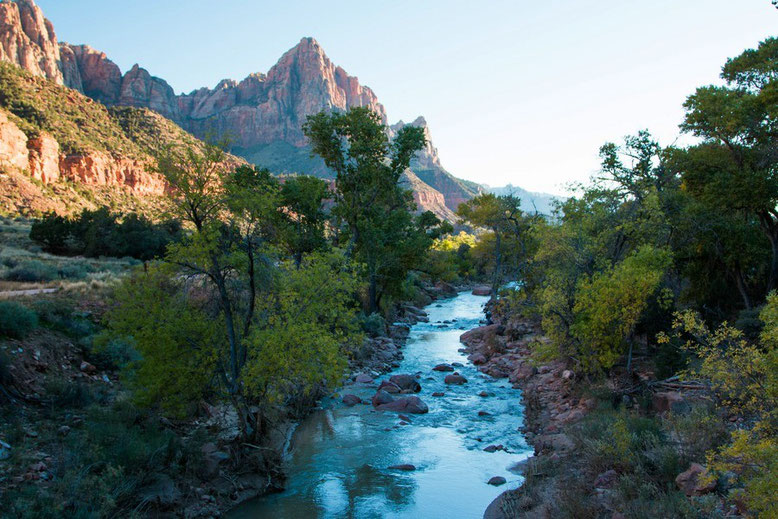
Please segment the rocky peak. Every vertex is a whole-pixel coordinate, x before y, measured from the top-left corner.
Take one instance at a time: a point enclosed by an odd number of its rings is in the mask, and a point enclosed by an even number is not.
[[[31,0],[19,0],[9,1],[0,1],[0,60],[16,64],[36,75],[47,78],[59,84],[65,84],[64,78],[60,65],[60,55],[59,48],[52,24],[46,19],[38,6]]]
[[[64,42],[60,47],[64,70],[65,56],[72,52],[78,71],[79,80],[83,86],[78,89],[88,96],[96,100],[109,105],[117,103],[120,95],[122,80],[122,75],[118,66],[107,57],[105,53],[94,49],[87,45],[70,45]],[[66,73],[66,85],[68,82]]]

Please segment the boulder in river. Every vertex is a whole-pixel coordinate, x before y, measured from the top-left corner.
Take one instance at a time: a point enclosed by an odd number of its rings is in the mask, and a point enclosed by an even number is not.
[[[445,393],[443,392],[434,392],[430,395],[434,397],[441,397],[445,396]]]
[[[397,399],[387,403],[376,406],[377,410],[417,414],[423,414],[429,411],[428,407],[422,400],[415,396],[410,396]]]
[[[506,479],[504,477],[500,476],[495,476],[491,478],[490,478],[488,482],[489,485],[498,486],[502,485],[506,483]]]
[[[445,384],[461,385],[467,382],[466,378],[458,373],[459,372],[454,372],[454,373],[446,376],[444,380]]]
[[[490,286],[486,285],[482,285],[475,287],[472,292],[473,295],[480,296],[490,296],[492,292],[492,290]]]
[[[483,449],[486,452],[492,453],[497,451],[504,450],[504,446],[501,444],[497,444],[499,445],[490,445]]]
[[[406,374],[401,374],[397,375],[390,376],[389,382],[396,384],[401,390],[410,390],[417,393],[421,391],[421,386],[414,375]]]
[[[378,407],[382,405],[388,404],[394,401],[394,398],[387,392],[383,390],[379,390],[372,398],[372,404],[374,407]]]
[[[351,394],[347,394],[342,398],[342,402],[346,405],[350,407],[351,407],[358,404],[362,402],[361,398],[355,395]]]
[[[399,386],[392,382],[388,381],[382,381],[378,388],[379,391],[382,390],[388,393],[393,394],[398,394],[403,390]]]
[[[436,365],[433,369],[434,371],[445,372],[452,372],[454,371],[454,367],[448,364],[443,363],[445,364],[440,364]]]

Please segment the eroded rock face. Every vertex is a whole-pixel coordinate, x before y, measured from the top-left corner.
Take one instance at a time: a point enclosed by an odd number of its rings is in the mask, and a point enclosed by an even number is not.
[[[23,170],[28,168],[29,164],[27,144],[27,137],[18,127],[15,123],[11,121],[5,112],[0,111],[0,163],[12,166]],[[0,4],[1,9],[5,4]]]
[[[60,152],[59,154],[60,147],[56,140],[48,133],[42,132],[38,137],[29,140],[27,144],[29,152],[29,170],[32,177],[46,184],[54,182],[59,178],[60,174],[59,166]]]
[[[115,158],[102,152],[92,152],[83,154],[61,156],[59,166],[61,175],[88,185],[115,185],[124,186],[134,193],[140,195],[163,194],[166,189],[166,184],[161,176],[148,172],[150,165],[139,160],[124,158]]]
[[[59,84],[65,84],[63,74],[60,68],[60,57],[59,48],[52,25],[43,15],[42,11],[30,0],[15,0],[0,3],[0,60],[16,64],[35,75],[47,78]]]
[[[66,56],[72,55],[77,68],[77,72],[81,86],[79,89],[86,95],[98,101],[108,105],[116,104],[119,100],[122,86],[122,74],[118,66],[108,58],[105,53],[96,50],[87,45],[75,45],[61,44],[60,48],[64,67]],[[71,75],[66,73],[66,78]]]

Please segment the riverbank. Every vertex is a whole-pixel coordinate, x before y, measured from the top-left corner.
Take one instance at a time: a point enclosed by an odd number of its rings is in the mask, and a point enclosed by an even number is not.
[[[714,414],[708,394],[698,389],[684,389],[681,384],[656,380],[652,361],[637,350],[631,371],[618,364],[605,379],[588,379],[577,374],[563,361],[540,362],[533,358],[533,349],[547,340],[538,322],[517,315],[507,314],[497,305],[490,305],[489,313],[492,323],[463,334],[461,339],[470,358],[484,373],[509,380],[515,389],[521,389],[526,417],[521,431],[534,449],[534,455],[521,465],[525,481],[519,488],[506,491],[491,503],[484,513],[484,519],[571,517],[609,517],[613,519],[663,517],[737,516],[738,512],[725,498],[728,489],[726,481],[706,482],[704,466],[705,454],[725,438],[724,418]]]

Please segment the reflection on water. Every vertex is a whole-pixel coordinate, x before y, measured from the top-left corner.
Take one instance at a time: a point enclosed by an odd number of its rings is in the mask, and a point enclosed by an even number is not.
[[[506,381],[495,380],[478,372],[459,351],[459,335],[478,325],[486,298],[462,294],[455,298],[437,303],[427,308],[431,322],[414,325],[404,351],[405,357],[396,373],[420,373],[422,390],[418,395],[428,404],[430,411],[427,415],[411,415],[411,425],[401,426],[396,413],[376,412],[369,404],[347,408],[337,400],[323,401],[322,408],[299,425],[295,433],[287,467],[287,491],[244,504],[229,514],[232,519],[261,518],[275,519],[384,518],[479,518],[490,502],[505,489],[517,487],[522,478],[509,469],[532,453],[517,430],[521,424],[520,391],[512,390]],[[470,382],[461,386],[447,386],[442,382],[446,374],[430,369],[443,362],[460,362],[466,365],[458,369]],[[369,401],[376,388],[349,387],[345,390]],[[508,485],[494,488],[485,482],[497,475],[507,478]],[[416,471],[406,472],[387,469],[396,464],[414,464]],[[503,444],[507,450],[487,454],[482,449],[491,444]],[[437,391],[445,392],[445,397],[431,397]],[[486,390],[490,397],[477,396]]]

